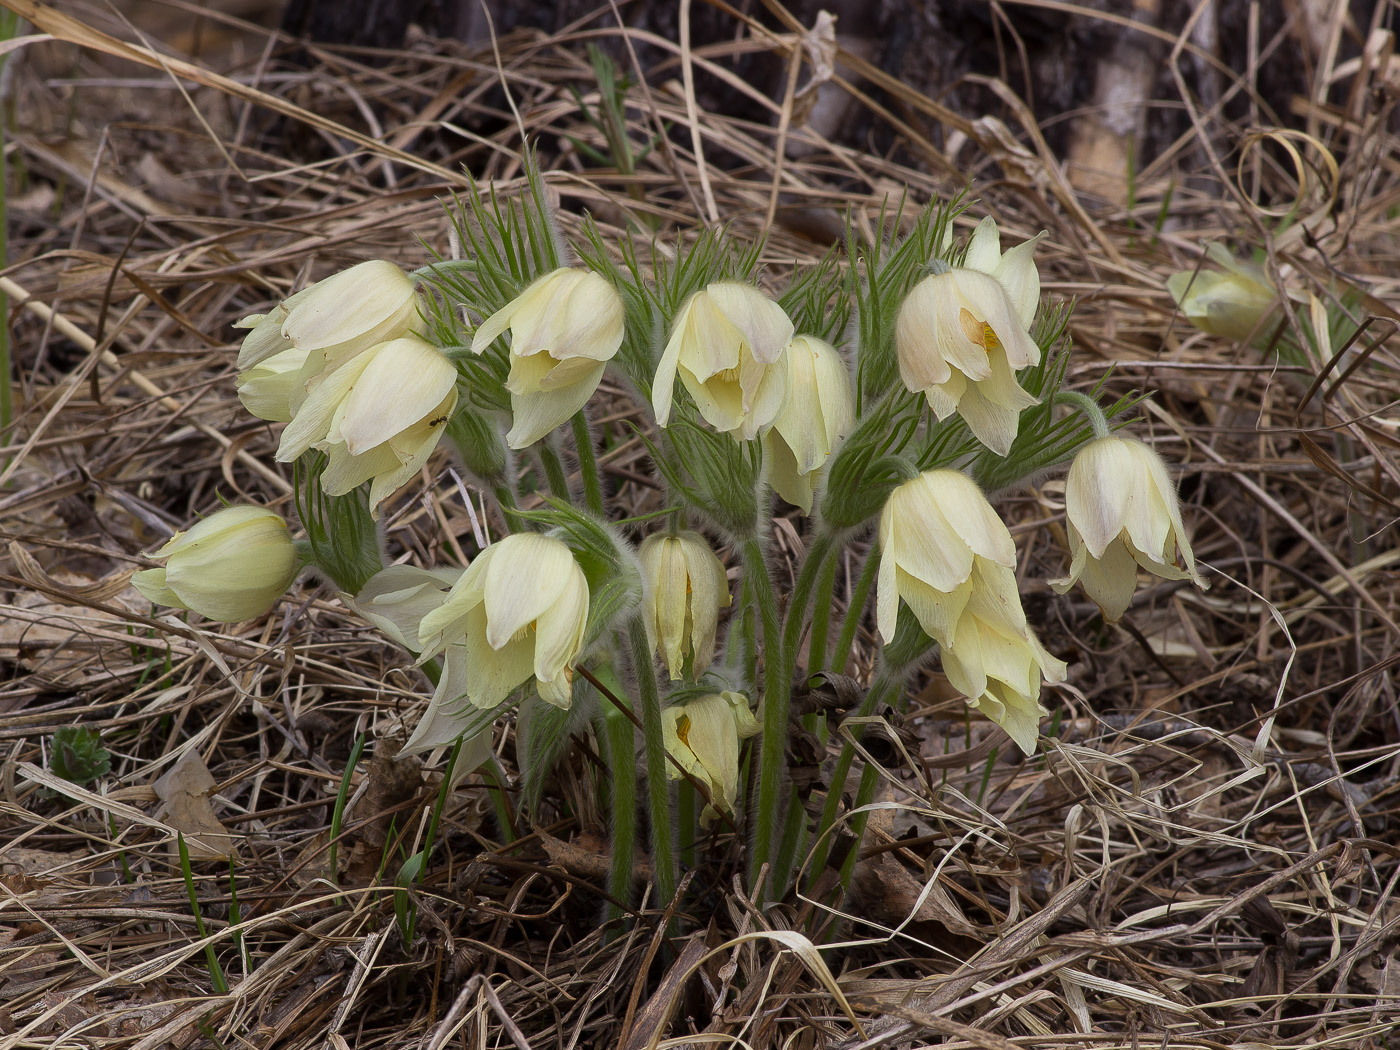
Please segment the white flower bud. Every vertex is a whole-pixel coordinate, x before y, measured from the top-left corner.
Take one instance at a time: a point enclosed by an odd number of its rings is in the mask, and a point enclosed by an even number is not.
[[[235,622],[261,616],[274,606],[294,578],[297,567],[294,547],[284,519],[264,507],[238,506],[217,511],[175,536],[150,556],[167,562],[164,567],[138,571],[131,581],[143,595],[156,604],[192,610],[216,621]]]
[[[731,602],[725,569],[702,535],[689,530],[675,535],[654,534],[644,539],[639,552],[644,582],[644,621],[653,651],[659,646],[672,680],[682,679],[687,659],[695,678],[705,671],[713,660],[719,612]]]
[[[739,742],[756,734],[761,729],[742,694],[727,691],[722,693],[703,696],[662,711],[663,740],[667,751],[681,768],[708,786],[710,799],[701,816],[701,823],[708,828],[720,811],[731,813],[738,789],[739,773]],[[668,762],[668,777],[681,780],[683,774]]]

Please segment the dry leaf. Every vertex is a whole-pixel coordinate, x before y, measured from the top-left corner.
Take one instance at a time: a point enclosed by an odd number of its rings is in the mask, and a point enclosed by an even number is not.
[[[180,757],[169,771],[155,782],[154,789],[162,805],[156,816],[184,836],[192,860],[209,860],[224,859],[237,854],[233,837],[216,816],[210,797],[217,785],[198,752],[191,747]]]

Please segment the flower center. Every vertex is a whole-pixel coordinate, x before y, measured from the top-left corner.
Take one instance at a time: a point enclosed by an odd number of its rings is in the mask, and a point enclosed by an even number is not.
[[[1002,345],[995,332],[989,324],[977,318],[972,312],[965,308],[961,308],[959,314],[959,323],[966,337],[974,344],[981,347],[989,355],[1002,349]]]

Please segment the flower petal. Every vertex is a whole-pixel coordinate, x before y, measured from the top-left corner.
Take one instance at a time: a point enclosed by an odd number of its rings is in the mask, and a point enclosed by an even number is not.
[[[575,576],[580,572],[568,547],[561,541],[535,533],[525,532],[506,537],[494,545],[497,552],[486,572],[484,604],[487,616],[486,640],[492,649],[501,649],[516,635],[537,620],[572,587]]]

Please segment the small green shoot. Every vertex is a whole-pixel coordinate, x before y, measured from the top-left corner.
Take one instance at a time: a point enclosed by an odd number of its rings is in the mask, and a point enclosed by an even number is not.
[[[208,938],[195,888],[188,848],[182,834],[177,832],[177,843],[181,870],[195,922],[197,934],[202,941]],[[229,987],[212,944],[205,944],[204,949],[208,971],[214,991],[219,995],[227,994]]]
[[[416,906],[410,895],[433,848],[442,813],[453,778],[454,772],[465,738],[464,734],[456,739],[444,771],[436,802],[433,809],[421,849],[407,859],[401,867],[395,879],[396,887],[394,901],[395,914],[405,945],[412,944],[416,925]]]
[[[998,755],[999,747],[993,746],[985,763],[977,797],[977,805],[982,805]]]
[[[331,820],[328,854],[329,877],[333,885],[338,886],[338,858],[340,838],[344,814],[349,798],[349,791],[354,771],[361,757],[366,741],[366,734],[361,731],[354,742],[341,779]],[[342,902],[338,896],[335,903],[339,907]]]

